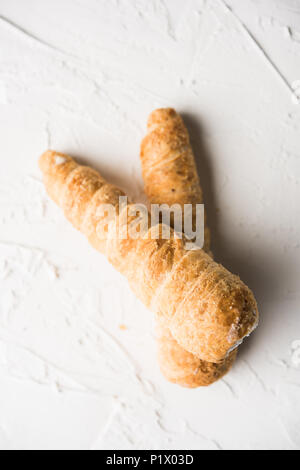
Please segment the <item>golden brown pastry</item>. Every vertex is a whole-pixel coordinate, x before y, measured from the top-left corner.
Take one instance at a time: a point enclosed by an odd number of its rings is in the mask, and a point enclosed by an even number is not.
[[[71,157],[48,150],[40,159],[40,167],[43,173],[46,189],[55,202],[63,209],[66,217],[76,228],[86,235],[94,247],[106,255],[108,259],[116,269],[126,276],[132,289],[145,305],[153,311],[164,318],[174,338],[182,347],[202,360],[213,362],[220,362],[240,343],[243,338],[251,333],[257,324],[258,314],[256,302],[251,291],[240,279],[212,260],[203,250],[187,251],[183,240],[173,236],[169,239],[153,239],[153,232],[157,232],[157,227],[146,228],[140,237],[136,239],[126,236],[128,229],[128,210],[131,214],[140,209],[132,203],[127,207],[119,207],[118,195],[122,194],[120,190],[110,185],[93,169],[76,164]],[[109,218],[104,215],[103,206],[108,203],[117,210]]]
[[[195,205],[203,203],[203,196],[188,132],[181,117],[174,109],[173,108],[158,109],[151,113],[148,122],[148,133],[141,144],[141,158],[142,170],[145,186],[145,190],[151,204],[163,204],[167,202],[170,206],[178,204],[183,208],[185,204],[193,204],[193,220],[196,214]],[[225,360],[219,363],[212,363],[201,360],[181,347],[175,340],[162,317],[156,317],[156,327],[158,351],[158,358],[161,371],[167,380],[189,388],[209,385],[221,378],[229,371],[236,357],[237,350],[233,351]],[[212,255],[210,251],[210,235],[205,223],[204,250]],[[193,221],[193,228],[197,225]]]
[[[220,379],[230,370],[235,360],[237,353],[237,348],[228,354],[225,359],[217,363],[210,362],[201,360],[181,347],[173,337],[164,319],[159,316],[156,323],[156,328],[158,351],[158,359],[161,372],[168,381],[185,387],[192,388],[208,386]]]
[[[142,166],[142,171],[145,187],[145,191],[151,204],[167,204],[171,206],[178,203],[183,209],[185,204],[193,204],[193,219],[195,219],[196,204],[203,204],[203,195],[188,132],[180,115],[172,108],[154,110],[151,114],[148,121],[148,133],[142,142],[140,155]],[[205,223],[204,245],[203,248],[208,253],[210,249],[210,232]]]

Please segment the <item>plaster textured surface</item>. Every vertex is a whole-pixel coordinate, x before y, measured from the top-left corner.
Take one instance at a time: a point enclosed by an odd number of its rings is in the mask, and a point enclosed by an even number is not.
[[[300,222],[299,215],[300,185],[300,0],[152,0],[66,0],[36,1],[0,0],[0,449],[300,449]],[[58,208],[46,197],[37,165],[39,155],[49,147],[67,153],[96,168],[138,200],[144,199],[139,159],[139,144],[145,133],[147,116],[156,107],[171,106],[183,113],[191,134],[203,185],[216,258],[253,288],[262,315],[259,330],[241,347],[238,361],[229,376],[208,389],[186,390],[165,382],[156,363],[152,315],[136,300],[126,283],[101,255],[94,252],[82,235],[70,226]]]

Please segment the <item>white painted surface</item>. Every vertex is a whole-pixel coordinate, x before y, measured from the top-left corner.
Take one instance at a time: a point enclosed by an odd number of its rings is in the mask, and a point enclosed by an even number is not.
[[[170,448],[203,449],[300,449],[300,291],[300,224],[299,217],[300,179],[299,107],[296,97],[300,97],[300,0],[226,0],[200,0],[45,0],[1,0],[0,12],[0,449]],[[242,347],[235,369],[222,381],[207,389],[186,390],[165,382],[156,365],[152,315],[133,297],[125,282],[64,219],[59,209],[46,196],[37,166],[38,156],[49,147],[72,154],[102,171],[105,176],[139,198],[143,196],[139,160],[139,143],[145,132],[146,118],[153,108],[172,105],[185,114],[199,162],[217,259],[239,274],[254,289],[261,312],[261,327]]]

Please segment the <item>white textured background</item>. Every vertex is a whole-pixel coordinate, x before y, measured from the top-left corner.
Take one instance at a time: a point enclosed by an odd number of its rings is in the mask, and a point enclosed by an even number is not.
[[[219,0],[0,0],[0,391],[0,449],[164,449],[300,449],[300,223],[299,218],[300,184],[300,104],[296,104],[300,91],[300,0]],[[152,315],[133,297],[125,282],[64,219],[59,209],[47,199],[37,166],[38,156],[49,147],[66,152],[101,170],[105,176],[139,199],[143,195],[138,152],[149,112],[159,106],[173,106],[183,113],[190,129],[205,192],[216,257],[252,287],[258,299],[262,321],[255,335],[241,348],[239,358],[230,375],[209,389],[186,390],[165,382],[156,365]]]

